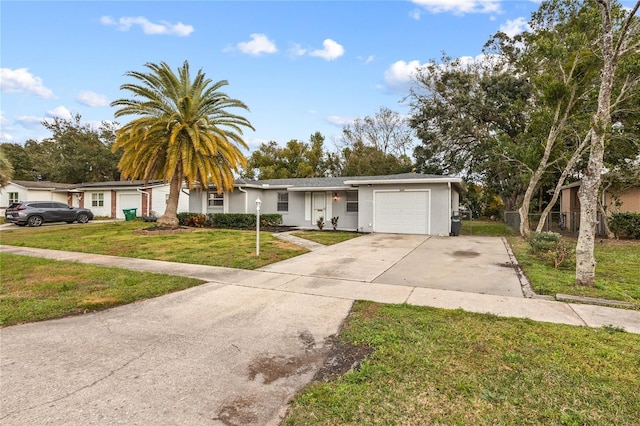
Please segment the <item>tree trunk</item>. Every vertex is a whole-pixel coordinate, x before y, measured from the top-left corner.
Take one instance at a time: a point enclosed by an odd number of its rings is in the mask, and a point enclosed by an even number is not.
[[[613,82],[617,61],[617,53],[614,49],[610,4],[610,0],[599,0],[602,11],[603,30],[602,45],[603,66],[602,67],[597,110],[592,119],[591,128],[591,141],[589,161],[578,193],[580,204],[580,226],[576,249],[576,285],[595,286],[595,279],[596,260],[594,253],[598,205],[598,193],[601,184],[604,154],[604,146],[607,129],[611,121],[610,111]]]
[[[181,170],[175,172],[170,182],[169,196],[164,214],[157,221],[158,226],[176,228],[179,226],[179,222],[177,218],[177,213],[178,203],[182,185],[182,175]]]
[[[566,165],[555,187],[551,201],[545,208],[541,215],[541,217],[535,232],[539,233],[543,231],[543,228],[549,214],[553,208],[560,194],[560,188],[564,183],[567,177],[574,169],[575,164],[582,154],[591,138],[591,132],[589,131],[572,155]]]

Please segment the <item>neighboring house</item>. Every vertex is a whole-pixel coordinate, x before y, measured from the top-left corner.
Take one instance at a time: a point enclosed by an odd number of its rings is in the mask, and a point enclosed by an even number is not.
[[[161,182],[150,182],[146,184],[141,181],[113,181],[111,182],[87,183],[76,186],[75,190],[82,195],[82,207],[90,208],[95,215],[121,219],[124,218],[123,209],[137,208],[136,216],[151,216],[152,211],[158,216],[164,213],[169,192],[169,185]],[[189,192],[184,189],[179,200],[178,212],[187,212],[189,205]]]
[[[78,184],[64,184],[41,181],[12,181],[0,191],[0,210],[4,210],[11,202],[41,200],[46,201],[50,200],[64,202],[75,207],[89,208],[95,216],[100,216],[120,219],[124,218],[123,209],[137,208],[136,216],[150,216],[152,211],[159,215],[164,213],[170,185],[159,182],[151,182],[146,184],[142,181],[120,181]],[[178,212],[188,212],[189,200],[189,192],[183,189],[183,193],[180,198]]]
[[[580,203],[578,195],[578,191],[581,185],[580,181],[560,187],[560,211],[567,229],[574,231],[578,230],[580,215]],[[610,192],[605,191],[602,197],[601,203],[605,208],[605,210],[609,215],[615,212],[633,212],[640,213],[640,187],[633,187],[617,193],[615,197]]]
[[[339,216],[338,229],[368,232],[443,235],[449,235],[451,228],[451,216],[458,212],[460,195],[464,191],[461,178],[409,173],[395,175],[358,177],[278,179],[251,181],[237,180],[232,191],[218,194],[215,188],[209,188],[205,191],[193,191],[189,199],[189,211],[196,213],[256,213],[256,199],[261,199],[261,213],[282,213],[284,225],[315,229],[318,219],[322,216],[327,228],[331,228],[330,219]]]
[[[20,201],[52,201],[63,202],[71,205],[72,199],[70,195],[70,190],[75,186],[70,184],[57,183],[46,181],[29,181],[11,180],[9,184],[0,190],[0,212],[4,217],[4,210],[12,203]]]

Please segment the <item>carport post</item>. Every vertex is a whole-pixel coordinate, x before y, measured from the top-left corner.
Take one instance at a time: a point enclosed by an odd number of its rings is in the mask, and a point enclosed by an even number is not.
[[[257,198],[255,202],[256,204],[256,256],[259,256],[260,252],[260,210],[261,202],[260,198]]]

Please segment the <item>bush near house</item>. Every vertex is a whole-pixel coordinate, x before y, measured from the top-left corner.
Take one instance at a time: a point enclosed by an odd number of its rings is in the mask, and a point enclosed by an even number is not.
[[[256,215],[251,213],[242,214],[242,213],[211,213],[206,215],[206,221],[203,222],[202,218],[203,214],[195,213],[188,213],[186,212],[177,214],[180,226],[186,226],[209,227],[231,229],[247,229],[256,227]],[[260,217],[262,226],[277,226],[282,225],[283,221],[281,214],[262,214]]]
[[[609,226],[611,230],[617,238],[623,237],[624,238],[640,239],[640,213],[627,212],[623,213],[614,213],[609,220]]]

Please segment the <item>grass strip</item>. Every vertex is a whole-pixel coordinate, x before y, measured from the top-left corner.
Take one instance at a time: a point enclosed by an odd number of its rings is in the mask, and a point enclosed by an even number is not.
[[[195,279],[147,272],[130,271],[116,268],[109,268],[71,262],[66,262],[2,253],[0,257],[0,326],[7,326],[21,323],[51,319],[94,311],[130,303],[199,285],[204,281]]]
[[[435,425],[545,425],[637,425],[640,408],[640,336],[623,332],[613,327],[596,329],[536,322],[524,319],[500,318],[495,316],[404,305],[382,305],[369,302],[357,302],[339,337],[352,345],[367,345],[375,350],[357,371],[352,371],[332,382],[314,382],[294,399],[284,425],[363,425],[368,424]]]

